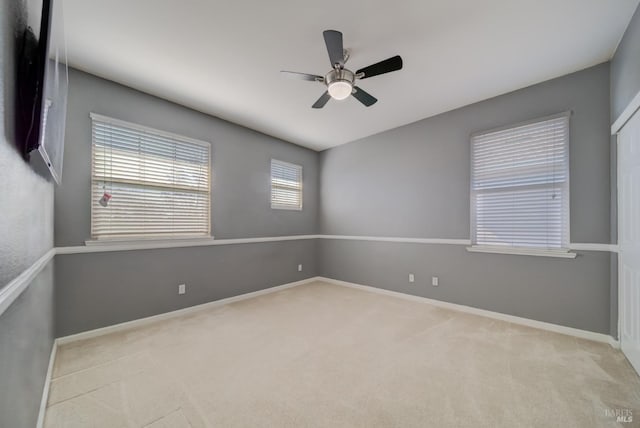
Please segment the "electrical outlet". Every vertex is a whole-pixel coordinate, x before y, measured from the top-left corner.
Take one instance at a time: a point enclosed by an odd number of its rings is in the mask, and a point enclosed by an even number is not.
[[[409,276],[409,283],[414,283],[415,279],[414,274],[410,273]]]
[[[302,264],[298,264],[297,270],[299,271],[297,272],[302,272],[303,268],[303,265]]]
[[[181,295],[186,293],[186,284],[179,284],[178,287],[178,294]]]
[[[432,278],[432,286],[438,286],[439,284],[439,278],[434,276]]]

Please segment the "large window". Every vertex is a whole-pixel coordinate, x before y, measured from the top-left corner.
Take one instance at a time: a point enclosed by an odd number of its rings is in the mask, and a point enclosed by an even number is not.
[[[503,129],[476,134],[471,138],[471,192],[472,244],[478,246],[522,247],[540,249],[567,249],[569,245],[569,112]]]
[[[271,161],[271,205],[272,209],[277,209],[302,210],[302,168],[301,166],[273,159]]]
[[[210,235],[210,144],[97,115],[92,113],[91,234],[93,239],[184,238]]]

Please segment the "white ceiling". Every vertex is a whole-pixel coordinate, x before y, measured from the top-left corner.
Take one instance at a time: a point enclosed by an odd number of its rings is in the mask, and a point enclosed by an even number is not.
[[[366,1],[236,0],[63,0],[69,64],[86,71],[312,149],[322,150],[606,61],[611,58],[639,0],[370,0]],[[354,70],[400,53],[404,60],[404,70],[361,81],[360,86],[380,100],[368,109],[352,98],[340,102],[332,100],[320,111],[310,107],[325,90],[321,83],[282,79],[280,69],[324,75],[330,68],[321,32],[326,29],[342,30],[346,47],[352,52],[347,67]]]

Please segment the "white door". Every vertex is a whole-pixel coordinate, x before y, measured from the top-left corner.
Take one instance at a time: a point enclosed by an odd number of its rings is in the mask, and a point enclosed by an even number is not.
[[[618,134],[618,215],[619,271],[619,309],[620,329],[619,334],[622,350],[638,373],[640,373],[640,110],[627,123]]]

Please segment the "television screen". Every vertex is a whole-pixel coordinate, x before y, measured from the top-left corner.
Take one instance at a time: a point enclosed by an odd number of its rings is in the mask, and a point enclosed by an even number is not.
[[[24,31],[23,44],[19,60],[20,68],[18,77],[19,81],[18,101],[20,114],[18,128],[21,147],[25,158],[30,158],[32,164],[48,172],[59,185],[61,181],[68,86],[68,74],[64,31],[63,0],[27,0],[27,26]]]

